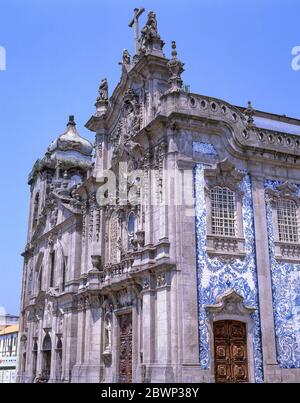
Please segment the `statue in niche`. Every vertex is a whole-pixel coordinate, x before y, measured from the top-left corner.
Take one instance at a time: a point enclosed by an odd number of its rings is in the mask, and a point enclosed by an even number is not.
[[[111,353],[112,343],[112,325],[111,314],[109,313],[107,313],[105,317],[104,327],[105,331],[104,350],[105,353]]]

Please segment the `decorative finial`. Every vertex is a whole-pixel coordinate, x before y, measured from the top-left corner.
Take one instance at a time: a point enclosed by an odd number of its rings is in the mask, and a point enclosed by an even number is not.
[[[168,92],[178,92],[182,91],[182,88],[183,82],[181,78],[181,75],[184,71],[184,63],[181,62],[177,57],[177,49],[176,42],[172,40],[172,58],[169,60],[168,65],[169,70],[171,74],[171,76],[169,80],[169,85],[170,83],[171,87]]]
[[[171,52],[173,59],[176,59],[177,57],[177,53],[176,46],[177,48],[176,41],[172,41],[172,54]]]
[[[76,126],[74,115],[70,115],[69,118],[69,120],[67,126]]]
[[[247,118],[247,124],[248,128],[254,128],[252,127],[256,125],[254,123],[254,119],[253,117],[255,114],[255,112],[252,105],[252,103],[249,99],[248,104],[248,105],[244,112],[244,113]]]

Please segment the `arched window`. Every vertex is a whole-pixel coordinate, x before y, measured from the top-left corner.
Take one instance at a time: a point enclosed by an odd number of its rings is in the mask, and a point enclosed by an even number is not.
[[[212,234],[222,236],[236,236],[236,230],[235,197],[235,193],[229,189],[220,187],[216,187],[211,190],[211,220]]]
[[[129,215],[127,228],[128,238],[128,250],[132,250],[133,249],[133,245],[135,226],[135,216],[133,212],[132,211]]]
[[[39,207],[39,193],[37,193],[34,200],[33,213],[33,217],[32,224],[33,230],[36,227],[38,219]]]
[[[54,286],[55,267],[55,251],[52,251],[50,254],[50,281],[49,286],[52,287]]]
[[[62,267],[61,284],[61,290],[62,292],[65,291],[66,274],[66,270],[67,262],[68,257],[67,256],[63,256],[62,263]]]
[[[109,228],[109,262],[113,264],[118,262],[118,241],[119,237],[118,226],[118,217],[117,213],[114,212],[111,217],[110,219]]]
[[[50,376],[51,364],[51,358],[52,342],[49,334],[47,334],[44,339],[42,347],[43,358],[42,365],[42,375],[44,379],[48,380]]]
[[[277,214],[278,224],[279,242],[284,242],[299,243],[299,230],[297,212],[297,208],[296,204],[293,200],[285,199],[280,199],[277,203]]]
[[[32,294],[33,286],[33,270],[31,266],[29,273],[28,280],[28,295],[31,295]]]
[[[41,266],[40,269],[38,277],[38,290],[39,292],[42,291],[42,287],[43,275],[43,266]]]

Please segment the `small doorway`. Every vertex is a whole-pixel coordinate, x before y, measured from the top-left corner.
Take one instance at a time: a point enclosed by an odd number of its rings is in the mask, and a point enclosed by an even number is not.
[[[214,333],[214,350],[215,372],[215,379],[216,383],[245,383],[249,382],[248,360],[247,351],[247,341],[246,324],[238,321],[225,320],[215,322],[213,327]]]

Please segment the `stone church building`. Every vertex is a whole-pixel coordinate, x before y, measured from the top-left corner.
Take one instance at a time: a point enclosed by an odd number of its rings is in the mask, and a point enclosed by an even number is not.
[[[181,80],[184,67],[177,54],[176,43],[172,41],[172,55],[168,59],[163,52],[164,43],[159,34],[155,12],[150,12],[142,29],[138,26],[143,9],[136,10],[131,26],[135,29],[135,53],[132,58],[126,49],[123,53],[120,82],[109,97],[107,79],[101,81],[95,111],[85,126],[96,135],[94,145],[79,135],[73,115],[69,119],[66,131],[52,142],[43,158],[36,162],[29,176],[30,202],[28,237],[25,250],[20,324],[18,382],[34,382],[38,376],[48,382],[186,382],[250,383],[300,381],[300,120],[254,110],[250,102],[247,107],[234,106],[222,100],[191,93]]]

